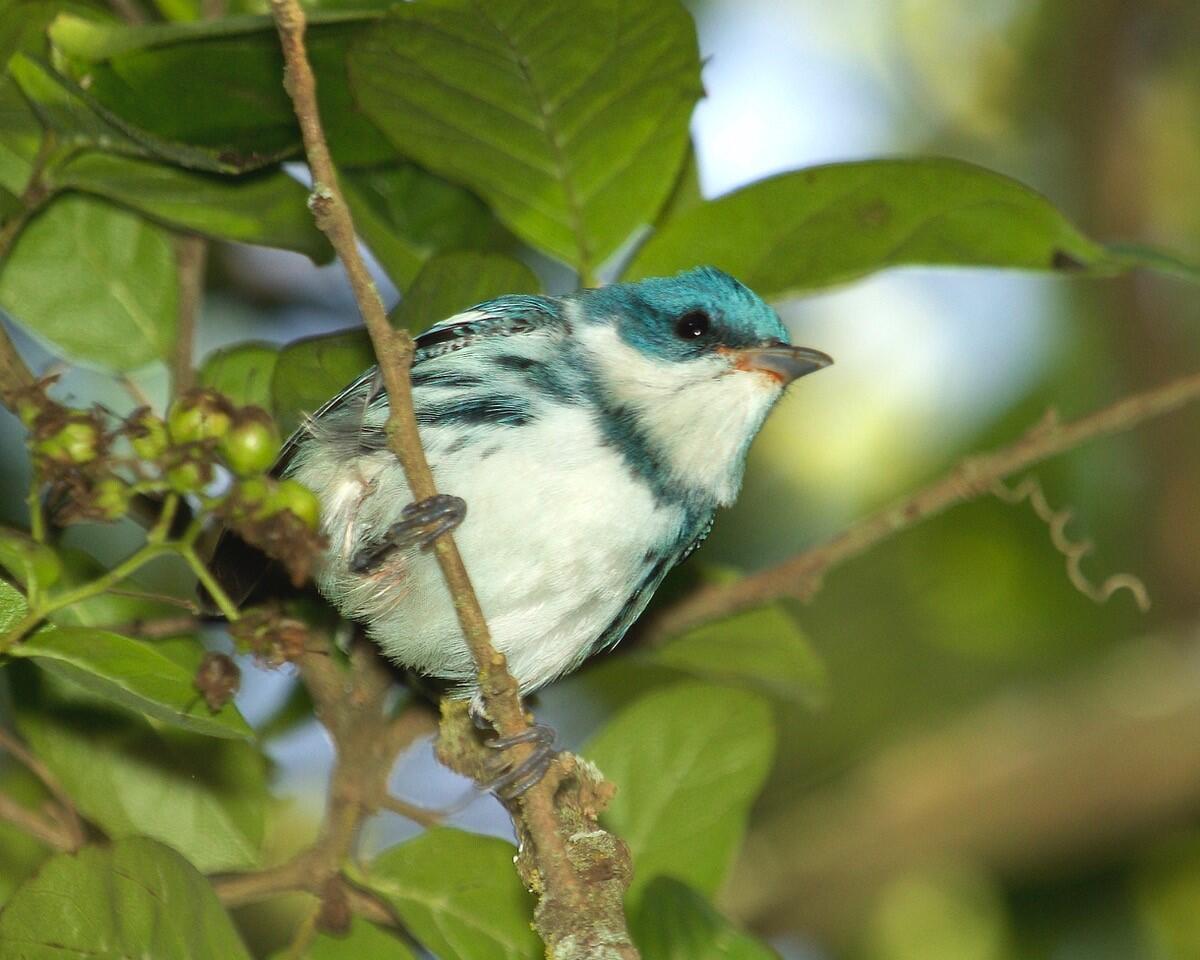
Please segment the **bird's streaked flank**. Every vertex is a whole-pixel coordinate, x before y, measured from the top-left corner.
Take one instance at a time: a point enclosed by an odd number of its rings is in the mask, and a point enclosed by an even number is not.
[[[747,450],[766,416],[791,381],[832,362],[820,352],[790,345],[778,314],[744,285],[714,268],[700,268],[678,276],[583,291],[566,297],[512,296],[497,298],[443,321],[418,338],[412,373],[414,404],[422,441],[442,496],[415,505],[384,433],[389,408],[372,369],[314,415],[286,446],[280,468],[319,496],[329,547],[316,573],[319,590],[347,617],[361,622],[387,655],[398,663],[473,691],[476,670],[436,563],[421,547],[440,531],[453,526],[494,640],[525,693],[540,687],[621,638],[672,567],[690,554],[707,535],[717,509],[733,502],[740,487]]]

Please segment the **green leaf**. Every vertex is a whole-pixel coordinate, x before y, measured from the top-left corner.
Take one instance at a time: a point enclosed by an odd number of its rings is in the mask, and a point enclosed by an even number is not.
[[[776,697],[817,706],[824,702],[827,691],[827,677],[823,662],[815,652],[791,615],[777,603],[696,627],[646,655],[657,662],[692,674],[702,679],[742,682]]]
[[[87,847],[75,854],[60,854],[47,861],[34,877],[16,892],[0,916],[0,954],[17,960],[64,960],[77,957],[116,958],[152,957],[165,960],[250,960],[250,956],[208,882],[194,867],[172,850],[143,837],[116,841],[111,847]]]
[[[62,574],[62,566],[56,553],[48,547],[35,541],[26,532],[0,527],[0,564],[21,586],[26,586],[32,581],[42,588],[52,586]]]
[[[278,170],[234,178],[185,171],[165,164],[89,151],[54,169],[49,178],[52,187],[71,188],[102,196],[142,213],[172,227],[193,231],[213,238],[288,249],[303,253],[319,264],[332,258],[332,248],[318,229],[306,205],[308,192],[300,183]]]
[[[360,918],[354,918],[347,934],[343,936],[328,934],[319,934],[305,953],[305,960],[414,960],[415,956],[403,940]],[[288,950],[283,950],[273,956],[273,960],[290,960]]]
[[[603,821],[628,843],[634,862],[634,878],[629,895],[634,901],[650,880],[659,875],[673,876],[711,895],[720,884],[741,841],[750,807],[769,770],[775,737],[769,709],[758,696],[736,689],[689,682],[653,692],[616,714],[583,751],[619,789]]]
[[[55,698],[42,709],[18,711],[19,727],[39,756],[62,783],[83,814],[112,837],[151,836],[174,847],[205,872],[250,868],[260,862],[267,797],[265,763],[256,749],[249,744],[199,736],[167,728],[156,729],[137,716],[97,708],[85,700]]]
[[[512,245],[515,241],[474,194],[408,163],[396,163],[366,169],[341,171],[341,186],[352,213],[357,231],[391,279],[403,290],[410,284],[426,258],[439,251],[457,249],[494,249]]]
[[[406,927],[435,955],[463,960],[534,960],[543,956],[543,948],[531,928],[533,902],[517,875],[512,861],[516,850],[507,841],[447,828],[434,828],[403,844],[387,849],[373,862],[362,880],[394,908]]]
[[[0,304],[23,326],[51,342],[66,358],[115,371],[128,371],[169,355],[174,342],[177,316],[177,268],[168,232],[133,214],[88,197],[70,196],[57,200],[23,230],[0,272]]]
[[[395,325],[419,332],[446,318],[484,301],[506,294],[539,293],[541,288],[537,278],[527,266],[505,255],[476,252],[455,252],[438,255],[428,260],[399,304],[388,318]]]
[[[0,638],[4,635],[27,616],[29,612],[27,601],[25,596],[11,584],[0,578]]]
[[[397,5],[387,20],[361,37],[349,56],[351,81],[360,103],[401,152],[435,173],[473,189],[523,239],[571,263],[588,275],[639,226],[650,223],[670,192],[687,149],[688,118],[701,91],[695,34],[691,18],[677,0],[579,0],[566,17],[559,9],[529,0],[500,0],[485,4],[462,0]]]
[[[636,912],[630,919],[631,931],[645,960],[776,960],[777,953],[739,930],[723,917],[698,893],[679,881],[666,877],[658,877],[648,885]]]
[[[39,58],[19,54],[10,60],[8,68],[44,126],[57,132],[61,143],[73,148],[89,146],[136,156],[156,156],[187,167],[216,172],[236,173],[272,162],[276,158],[256,156],[248,159],[213,149],[199,148],[157,136],[124,121],[95,100],[90,93]]]
[[[0,820],[0,906],[7,901],[15,889],[29,877],[48,856],[51,851],[41,842],[16,825]],[[0,793],[31,810],[41,809],[50,796],[44,786],[24,767],[11,763],[0,769]]]
[[[11,656],[32,659],[40,667],[122,707],[138,711],[157,720],[185,730],[220,738],[251,739],[254,733],[231,702],[217,712],[211,712],[194,686],[194,674],[156,649],[151,643],[91,628],[50,626],[37,632],[9,650]]]
[[[284,347],[279,354],[271,384],[272,410],[282,432],[286,434],[298,427],[304,414],[314,412],[376,362],[369,338],[364,330],[356,328],[344,332],[298,340]]]
[[[179,607],[159,599],[115,593],[103,593],[88,597],[51,613],[49,619],[57,625],[76,627],[109,627],[142,621],[178,616]],[[58,556],[63,568],[61,587],[64,591],[91,582],[108,571],[106,567],[82,550],[59,546]],[[141,586],[134,580],[126,580],[117,585],[118,589],[138,591]]]
[[[245,342],[213,352],[206,357],[199,372],[200,384],[218,390],[239,405],[257,405],[267,410],[271,409],[271,384],[279,354],[279,348],[272,344],[260,342]]]
[[[299,152],[301,143],[292,105],[281,83],[283,64],[277,34],[269,17],[234,17],[205,22],[129,26],[64,15],[56,19],[50,30],[51,39],[77,77],[88,76],[88,98],[125,129],[162,144],[187,145],[189,149],[213,158],[229,171],[252,170]],[[313,17],[307,35],[308,53],[317,78],[319,108],[332,152],[341,165],[366,165],[394,158],[395,152],[353,100],[346,79],[346,48],[358,33],[373,30],[380,14],[356,12]]]
[[[628,270],[628,279],[670,274],[705,263],[730,272],[767,298],[848,281],[887,267],[910,264],[981,266],[1108,273],[1115,267],[1104,249],[1081,234],[1045,198],[1014,180],[972,164],[939,158],[855,162],[815,167],[763,180],[717,199],[686,209],[648,240]]]

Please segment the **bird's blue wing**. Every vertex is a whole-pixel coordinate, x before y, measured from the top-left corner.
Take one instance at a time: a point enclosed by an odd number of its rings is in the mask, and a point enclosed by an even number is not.
[[[508,295],[481,303],[436,324],[415,338],[413,370],[436,358],[508,337],[563,324],[564,320],[560,301],[549,297],[526,295]],[[290,463],[298,446],[311,429],[311,425],[340,410],[353,400],[381,403],[385,401],[376,366],[372,366],[306,418],[303,424],[287,438],[271,471],[274,476],[280,476]]]
[[[437,324],[416,338],[413,363],[414,381],[419,379],[418,371],[438,358],[548,327],[565,325],[561,301],[546,297],[512,295],[487,301]],[[273,562],[225,530],[216,544],[209,566],[217,580],[239,604],[252,594],[261,593],[260,584],[267,580]],[[303,424],[284,443],[271,471],[273,476],[283,475],[305,437],[325,418],[334,417],[350,403],[385,404],[387,396],[375,385],[377,368],[373,366],[306,418]],[[379,430],[371,432],[370,441],[382,447],[384,434]]]

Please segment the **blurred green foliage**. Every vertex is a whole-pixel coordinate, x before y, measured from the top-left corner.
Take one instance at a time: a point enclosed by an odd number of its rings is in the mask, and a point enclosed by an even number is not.
[[[752,567],[789,554],[975,451],[1013,441],[1054,405],[1067,417],[1195,368],[1200,352],[1189,255],[1200,253],[1200,8],[1184,2],[891,0],[877,4],[744,6],[739,17],[827,17],[833,57],[887,87],[894,149],[928,156],[805,167],[708,199],[687,126],[703,90],[693,19],[676,0],[587,2],[563,17],[549,2],[433,0],[402,4],[314,2],[310,44],[330,143],[363,241],[403,296],[392,321],[416,330],[487,297],[715,264],[742,276],[800,324],[809,317],[793,297],[903,265],[1017,268],[1050,272],[1037,319],[1058,335],[1040,368],[962,437],[952,408],[884,451],[845,437],[870,485],[818,473],[810,426],[829,413],[804,395],[788,403],[756,453],[741,504],[717,525],[703,561]],[[1150,585],[1156,606],[1142,618],[1122,595],[1100,608],[1071,589],[1044,525],[1026,509],[984,499],[923,523],[832,573],[809,605],[787,601],[698,628],[655,649],[631,641],[542,697],[559,726],[620,788],[605,822],[629,842],[637,870],[629,903],[632,928],[647,958],[769,957],[768,934],[853,960],[1020,960],[1045,957],[1187,960],[1200,955],[1199,735],[1178,734],[1194,694],[1200,527],[1196,410],[1039,467],[1050,499],[1075,511],[1071,532],[1099,544],[1086,569],[1133,569]],[[161,372],[175,354],[180,293],[175,238],[188,231],[213,240],[205,327],[256,309],[269,319],[204,356],[198,378],[244,404],[261,404],[288,430],[370,364],[370,345],[348,316],[298,338],[286,324],[313,302],[294,259],[286,282],[257,286],[249,244],[331,259],[304,206],[305,188],[283,163],[301,158],[274,30],[259,3],[231,3],[221,19],[193,0],[133,2],[148,22],[131,26],[100,2],[0,2],[0,303],[31,353],[119,375],[161,401]],[[233,704],[210,715],[190,683],[204,646],[198,634],[154,642],[124,635],[121,626],[164,616],[161,602],[105,591],[66,608],[3,661],[1,709],[110,845],[58,856],[0,821],[0,943],[132,952],[152,946],[157,957],[249,956],[203,873],[255,867],[282,819],[270,796],[270,763]],[[370,858],[354,878],[385,899],[420,944],[446,958],[539,956],[508,842],[441,827]],[[26,616],[28,593],[79,588],[103,571],[54,539],[41,545],[17,530],[0,532],[0,621],[6,630]],[[829,823],[799,874],[734,860],[744,837],[799,834]],[[988,789],[1009,797],[1023,759],[1044,744],[1059,750],[1052,776],[1021,785],[1012,842],[994,835]],[[405,956],[408,946],[357,919],[344,939],[321,933],[309,956]],[[5,422],[4,520],[18,526],[27,478],[16,422]],[[2,793],[32,810],[48,800],[31,775],[11,763],[0,769]],[[1140,771],[1153,789],[1103,791],[1094,738],[1113,741],[1100,766]],[[131,407],[119,383],[71,376],[79,401]],[[1061,730],[1054,711],[1069,698],[1087,723],[1102,715],[1110,726]],[[51,902],[69,894],[83,919],[69,942]],[[856,848],[851,815],[870,808],[873,849]],[[699,578],[685,568],[665,588],[663,603]],[[857,405],[853,365],[833,403]],[[1180,653],[1164,669],[1146,636]],[[102,527],[90,539],[98,555],[117,537]],[[288,934],[254,928],[256,948]],[[292,697],[289,722],[312,707]],[[695,4],[701,23],[722,4]]]

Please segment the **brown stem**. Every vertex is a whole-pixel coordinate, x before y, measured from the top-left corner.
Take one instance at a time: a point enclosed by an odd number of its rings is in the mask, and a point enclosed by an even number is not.
[[[313,179],[313,189],[309,203],[318,227],[327,235],[343,263],[379,363],[390,404],[389,445],[401,463],[414,498],[420,501],[437,493],[433,477],[423,451],[414,415],[409,371],[415,345],[405,329],[393,329],[357,247],[352,219],[338,184],[336,172],[320,122],[315,82],[304,44],[305,16],[297,0],[270,0],[285,60],[284,85],[293,102]],[[562,945],[561,957],[582,956],[589,947],[600,951],[592,956],[637,956],[622,920],[615,931],[610,924],[590,926],[588,885],[571,863],[564,823],[556,806],[557,778],[546,778],[526,792],[518,807],[519,830],[533,847],[543,905],[538,917],[555,917],[553,924],[538,921],[539,932],[553,953]],[[504,657],[494,649],[483,613],[453,538],[445,533],[434,542],[435,553],[450,592],[462,630],[478,669],[482,700],[489,719],[501,736],[513,736],[527,729],[529,721],[520,702],[518,685],[509,672]],[[531,757],[535,746],[523,742],[510,749],[514,764]]]
[[[0,793],[0,821],[7,821],[31,836],[55,850],[62,852],[72,852],[78,849],[79,844],[66,826],[44,815],[22,805],[4,793]]]
[[[700,623],[716,619],[783,597],[811,598],[819,588],[826,572],[861,554],[888,537],[954,505],[990,493],[999,481],[1049,458],[1080,446],[1088,440],[1128,430],[1150,419],[1169,413],[1200,397],[1200,374],[1191,374],[1140,394],[1133,395],[1075,421],[1061,424],[1052,416],[1010,445],[966,459],[939,480],[896,503],[861,520],[829,540],[782,563],[729,584],[704,586],[656,614],[645,626],[642,635],[650,642],[659,641]]]
[[[171,367],[173,393],[177,396],[195,385],[195,375],[193,358],[197,321],[203,297],[204,279],[207,257],[208,243],[204,238],[194,235],[182,235],[177,237],[175,246],[179,281],[179,298],[178,321]]]
[[[0,749],[8,753],[41,781],[56,801],[55,818],[55,831],[61,842],[54,844],[58,849],[74,850],[80,848],[85,841],[86,832],[71,799],[56,776],[18,739],[8,730],[0,728]]]
[[[17,351],[2,321],[0,321],[0,393],[19,392],[29,387],[36,381],[34,376]]]

